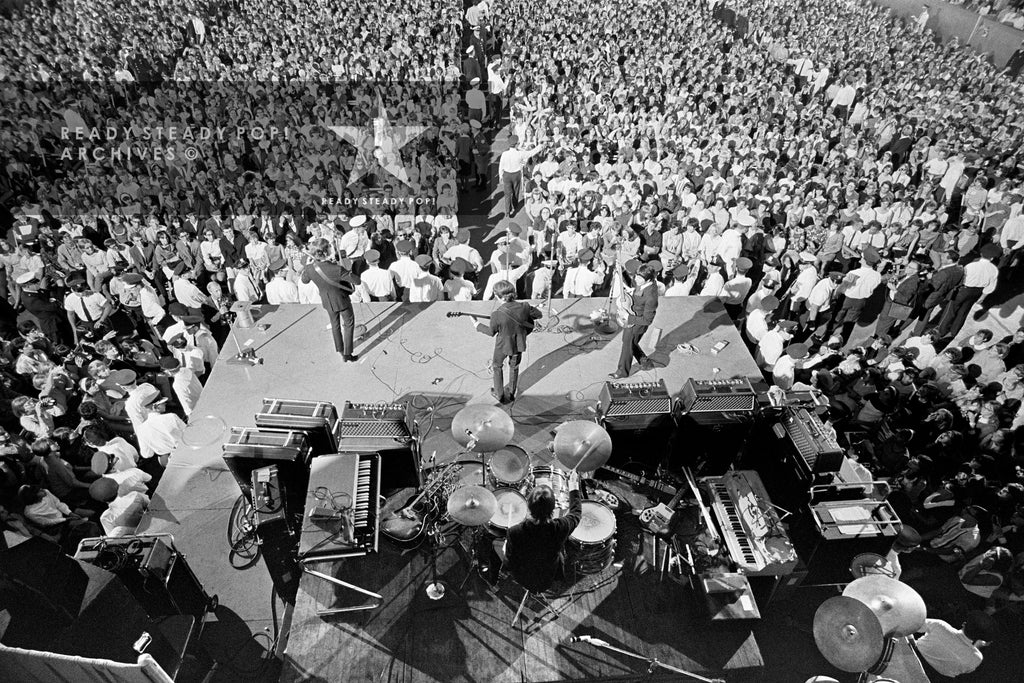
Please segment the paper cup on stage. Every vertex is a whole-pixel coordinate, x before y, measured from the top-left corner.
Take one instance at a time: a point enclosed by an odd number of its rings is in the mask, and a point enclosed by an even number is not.
[[[254,319],[251,310],[251,303],[240,301],[231,306],[231,311],[236,314],[236,322],[239,328],[250,328],[254,326]]]
[[[193,449],[204,448],[215,444],[223,440],[228,430],[226,423],[219,417],[210,415],[191,419],[183,431],[182,442],[187,446]]]

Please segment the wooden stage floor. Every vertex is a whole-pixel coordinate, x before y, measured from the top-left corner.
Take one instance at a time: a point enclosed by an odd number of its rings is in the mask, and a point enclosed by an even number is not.
[[[523,633],[509,624],[521,593],[510,584],[501,599],[487,594],[479,578],[471,578],[464,592],[434,603],[424,597],[422,586],[429,573],[425,558],[416,552],[402,556],[382,542],[383,552],[331,571],[347,578],[366,574],[385,597],[385,606],[372,612],[322,619],[315,615],[316,605],[330,606],[335,591],[329,585],[305,576],[299,591],[285,661],[285,680],[360,681],[542,681],[643,674],[646,665],[608,656],[584,644],[558,645],[572,633],[585,633],[656,656],[670,664],[705,671],[760,666],[763,657],[750,627],[710,627],[686,590],[669,580],[659,584],[656,572],[606,574],[601,586],[578,594],[558,619]],[[239,344],[252,343],[262,365],[228,365],[222,361],[236,352],[229,339],[199,402],[193,422],[249,427],[264,397],[322,400],[334,403],[412,401],[423,429],[422,454],[443,463],[461,451],[450,435],[450,419],[467,403],[497,404],[489,394],[492,339],[476,332],[471,318],[446,318],[450,310],[488,315],[495,303],[359,304],[356,308],[359,362],[345,365],[333,350],[325,314],[318,306],[263,306],[256,328],[234,330]],[[200,429],[189,438],[207,437],[204,444],[175,452],[140,531],[172,533],[207,590],[220,596],[221,604],[254,628],[266,625],[271,582],[262,564],[240,571],[232,568],[226,546],[227,516],[240,491],[219,456],[225,433]],[[544,450],[554,426],[569,419],[593,419],[599,391],[616,365],[622,336],[596,333],[589,314],[606,303],[603,299],[554,300],[555,329],[533,334],[522,362],[519,398],[509,409],[516,425],[515,444],[535,456]],[[761,378],[734,326],[716,298],[662,298],[655,324],[663,333],[652,356],[659,367],[632,375],[638,381],[664,380],[674,396],[688,378]],[[451,549],[441,557],[440,570],[457,588],[467,571],[458,553]],[[674,349],[683,342],[699,347],[700,354],[685,356]],[[710,348],[721,339],[731,343],[714,356]],[[586,576],[578,588],[594,582]]]

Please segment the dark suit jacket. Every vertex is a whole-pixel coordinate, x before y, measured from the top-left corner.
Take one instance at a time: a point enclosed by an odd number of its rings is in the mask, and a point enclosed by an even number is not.
[[[896,303],[911,306],[916,305],[918,296],[922,289],[922,279],[916,276],[911,278],[905,278],[900,282],[898,282],[895,292],[891,296],[891,300]]]
[[[945,304],[964,280],[964,268],[958,265],[941,268],[933,274],[929,282],[930,290],[923,304],[926,310],[936,306]]]
[[[650,282],[644,288],[640,294],[634,294],[631,310],[627,320],[627,326],[639,325],[648,326],[652,324],[654,320],[658,304],[658,290],[656,284]]]
[[[240,259],[244,258],[245,254],[244,250],[249,240],[236,230],[231,241],[222,235],[219,241],[223,257],[224,265],[228,267],[235,267]]]
[[[529,591],[537,592],[549,589],[555,579],[562,575],[564,563],[564,547],[566,540],[580,522],[582,513],[579,491],[571,491],[570,496],[570,508],[565,516],[541,523],[529,518],[509,529],[507,536],[506,555],[508,567],[516,581]]]
[[[320,261],[306,265],[301,274],[302,282],[307,283],[311,281],[315,283],[320,293],[323,307],[327,310],[333,312],[348,310],[352,308],[350,295],[360,280],[349,271],[336,263],[325,261]],[[324,273],[318,272],[317,264]]]
[[[524,352],[526,348],[527,336],[534,328],[534,321],[543,315],[540,311],[526,302],[518,301],[506,302],[490,315],[490,333],[495,339],[495,352],[506,356]]]

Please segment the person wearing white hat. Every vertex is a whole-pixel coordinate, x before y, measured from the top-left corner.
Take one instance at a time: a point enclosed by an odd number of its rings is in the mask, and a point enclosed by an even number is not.
[[[349,221],[350,228],[340,239],[338,247],[351,262],[350,270],[354,275],[359,275],[365,267],[364,255],[371,247],[371,242],[367,232],[367,217],[362,214],[358,214]]]
[[[479,77],[474,77],[470,79],[470,88],[465,95],[465,99],[469,112],[469,119],[483,122],[487,116],[487,105],[486,96],[484,92],[480,90],[481,81]]]
[[[144,460],[154,458],[162,467],[166,467],[170,454],[181,445],[185,424],[177,415],[165,413],[167,401],[156,388],[148,384],[138,386],[138,391],[135,395],[141,408],[146,411],[144,421],[136,427],[136,435],[138,440],[140,456]]]
[[[788,316],[797,319],[803,314],[806,302],[819,279],[815,261],[815,255],[808,252],[800,252],[799,272],[791,290]]]

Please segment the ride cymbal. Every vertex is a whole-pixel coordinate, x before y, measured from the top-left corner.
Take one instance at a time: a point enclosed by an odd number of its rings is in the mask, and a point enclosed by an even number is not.
[[[856,599],[837,595],[825,601],[817,610],[814,618],[813,631],[815,642],[822,655],[834,666],[846,672],[857,673],[865,671],[874,665],[882,655],[884,644],[882,628],[876,616],[866,605]]]
[[[864,576],[853,581],[843,590],[843,595],[857,600],[864,604],[874,613],[882,627],[883,634],[887,636],[906,636],[920,631],[924,625],[927,613],[926,606],[922,597],[911,587],[897,580],[880,574]]]
[[[589,472],[595,470],[608,462],[612,451],[612,442],[609,434],[604,428],[594,422],[583,420],[575,420],[563,423],[557,428],[554,440],[553,451],[558,462],[568,469]]]
[[[487,523],[493,516],[497,509],[497,502],[493,493],[482,486],[473,485],[456,488],[449,497],[447,504],[447,510],[450,517],[455,521],[465,526],[479,526]]]
[[[466,406],[457,413],[453,419],[451,429],[452,435],[456,442],[472,451],[480,453],[491,452],[504,447],[510,443],[514,434],[514,425],[511,417],[497,406],[478,404]]]

